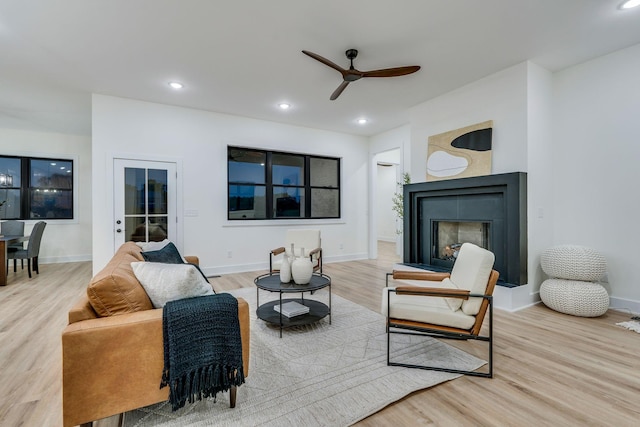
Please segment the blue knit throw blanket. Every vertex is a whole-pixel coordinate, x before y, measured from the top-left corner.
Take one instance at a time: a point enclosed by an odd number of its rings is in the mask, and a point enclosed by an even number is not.
[[[233,386],[238,386],[244,383],[241,335],[238,317],[238,304],[236,298],[226,293],[183,299],[168,302],[163,310],[164,366],[160,388],[169,386],[169,399],[174,411],[184,406],[187,400],[191,403],[211,396],[216,397],[217,393],[227,391]]]

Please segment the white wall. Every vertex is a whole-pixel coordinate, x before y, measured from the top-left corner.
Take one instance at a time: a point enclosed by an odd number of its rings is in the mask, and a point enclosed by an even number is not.
[[[392,242],[396,242],[396,215],[392,208],[392,199],[397,187],[397,172],[398,166],[394,164],[387,166],[383,166],[377,165],[377,186],[376,195],[377,231],[377,240],[380,240]]]
[[[528,166],[527,183],[528,251],[528,275],[530,287],[530,292],[537,293],[542,282],[546,279],[540,265],[540,256],[543,251],[554,244],[554,210],[553,195],[555,186],[554,173],[552,163],[555,156],[552,135],[552,73],[545,69],[530,62],[527,65],[527,159]]]
[[[92,236],[91,229],[91,143],[89,136],[84,136],[45,132],[41,132],[0,128],[0,154],[24,156],[69,158],[75,160],[76,187],[74,196],[77,197],[77,209],[75,213],[76,218],[72,220],[47,220],[47,225],[42,239],[39,260],[41,264],[60,262],[86,261],[91,259]],[[37,221],[27,220],[24,233],[29,234],[33,225]]]
[[[640,234],[638,226],[640,169],[640,116],[640,44],[559,72],[554,75],[553,143],[555,155],[550,159],[554,172],[554,236],[556,242],[590,246],[604,254],[607,260],[612,304],[619,307],[635,306],[635,311],[640,311],[640,278],[637,267],[638,262]]]
[[[292,227],[312,227],[321,229],[325,261],[367,258],[368,241],[368,209],[369,175],[367,138],[190,109],[99,95],[93,95],[93,195],[101,195],[93,199],[94,272],[100,270],[113,254],[113,203],[111,159],[115,153],[136,156],[150,155],[176,159],[182,163],[183,176],[179,178],[184,210],[198,211],[198,217],[182,217],[184,253],[198,255],[204,270],[209,274],[255,270],[268,267],[268,252],[282,244],[285,230]],[[338,220],[227,221],[227,144],[330,156],[341,158],[342,218]]]

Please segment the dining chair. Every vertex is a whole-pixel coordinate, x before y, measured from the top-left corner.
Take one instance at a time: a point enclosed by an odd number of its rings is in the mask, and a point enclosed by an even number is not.
[[[14,236],[24,236],[24,229],[25,223],[22,221],[12,220],[8,220],[0,223],[0,234],[7,236],[11,235]],[[14,252],[18,250],[24,249],[23,241],[17,244],[12,244],[7,246],[7,252]],[[16,270],[16,260],[14,260],[14,273]],[[21,260],[22,268],[24,268],[23,260]],[[7,261],[7,268],[8,266],[8,259]]]
[[[30,278],[32,277],[31,273],[32,267],[32,259],[33,261],[33,271],[39,274],[38,256],[39,256],[40,245],[43,233],[47,223],[43,221],[38,221],[33,227],[27,244],[27,248],[7,253],[7,261],[12,258],[14,261],[14,272],[16,259],[27,260],[28,273]]]

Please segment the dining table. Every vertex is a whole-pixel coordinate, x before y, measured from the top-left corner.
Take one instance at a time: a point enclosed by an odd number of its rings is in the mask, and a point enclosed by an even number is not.
[[[17,243],[21,243],[29,240],[29,236],[17,235],[4,235],[0,237],[0,286],[6,286],[7,282],[7,249],[9,245],[12,245]]]

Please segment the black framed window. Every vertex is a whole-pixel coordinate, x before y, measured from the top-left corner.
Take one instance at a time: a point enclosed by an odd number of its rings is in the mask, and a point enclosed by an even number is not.
[[[73,160],[65,159],[44,158],[9,156],[0,156],[0,203],[4,202],[0,209],[0,219],[70,219],[74,219],[73,202],[73,184],[74,164]]]
[[[263,219],[320,218],[340,218],[340,159],[306,154],[279,152],[237,147],[228,147],[228,220]]]

